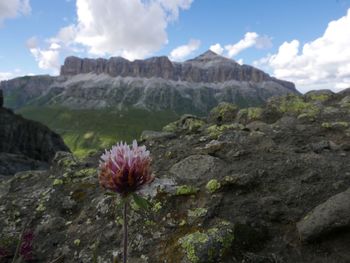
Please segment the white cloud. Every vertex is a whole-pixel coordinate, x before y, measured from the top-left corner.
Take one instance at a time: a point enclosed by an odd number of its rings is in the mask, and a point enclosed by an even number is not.
[[[178,19],[180,10],[184,10],[189,9],[194,0],[104,0],[103,4],[98,0],[76,0],[77,23],[61,28],[55,36],[47,40],[49,46],[45,48],[39,48],[35,38],[27,42],[33,42],[27,45],[42,69],[53,69],[57,73],[59,66],[59,54],[64,52],[72,54],[86,52],[90,55],[95,56],[122,56],[131,60],[143,58],[157,51],[168,42],[166,29],[168,24]]]
[[[35,58],[38,63],[39,68],[48,70],[52,70],[54,74],[57,74],[60,66],[59,57],[59,52],[60,51],[51,49],[43,50],[39,48],[32,48],[34,49],[30,49],[30,51]]]
[[[26,43],[27,46],[33,56],[38,63],[39,68],[47,70],[51,70],[54,74],[57,74],[59,70],[60,66],[59,57],[61,47],[58,43],[52,42],[49,47],[50,48],[44,49],[42,49],[38,47],[38,42],[36,37],[31,37],[33,38],[28,39]]]
[[[217,54],[221,55],[222,53],[223,55],[224,49],[219,43],[215,43],[217,44],[211,45],[209,49]]]
[[[242,59],[238,59],[237,62],[238,64],[243,65],[244,64],[244,60],[241,58]]]
[[[350,36],[349,32],[350,24],[350,8],[347,15],[329,23],[323,35],[315,40],[308,42],[303,45],[297,40],[293,40],[289,42],[284,42],[279,48],[278,52],[255,62],[255,65],[266,65],[270,67],[276,77],[281,78],[295,82],[299,89],[304,92],[316,88],[330,88],[335,90],[350,87]]]
[[[30,13],[31,9],[30,5],[29,0],[1,0],[0,3],[0,26],[5,19],[14,18],[21,15],[26,15]]]
[[[0,72],[0,81],[7,80],[13,78],[14,74],[10,72]]]
[[[192,39],[186,45],[182,45],[172,50],[170,54],[169,58],[174,61],[180,61],[182,60],[198,49],[200,45],[200,40]]]
[[[88,48],[88,52],[93,55],[121,55],[132,60],[138,58],[142,58],[158,50],[168,42],[166,29],[169,22],[177,19],[181,9],[189,9],[193,0],[150,0],[146,1],[138,0],[122,0],[118,1],[112,0],[105,0],[102,6],[99,0],[77,0],[77,11],[78,21],[75,27],[75,36],[74,41]]]
[[[223,55],[230,58],[234,57],[240,53],[244,50],[249,48],[254,47],[258,49],[264,49],[272,47],[272,42],[270,37],[266,36],[261,36],[255,32],[247,32],[244,37],[244,38],[234,44],[225,45],[224,48],[218,43],[214,45],[210,46],[210,50],[218,54]]]
[[[231,45],[227,45],[226,44],[225,49],[228,53],[228,57],[232,57],[231,58],[238,54],[244,50],[253,46],[257,43],[257,40],[259,36],[257,33],[253,32],[247,32],[244,37],[243,39],[236,43]]]

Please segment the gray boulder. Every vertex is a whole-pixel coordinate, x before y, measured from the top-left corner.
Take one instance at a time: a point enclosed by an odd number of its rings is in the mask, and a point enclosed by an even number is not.
[[[210,179],[214,178],[219,177],[222,164],[220,159],[207,155],[192,155],[177,163],[171,167],[170,172],[176,179],[180,183],[187,183],[194,184],[197,182],[205,180],[209,181]]]
[[[296,224],[300,235],[301,240],[305,240],[309,241],[313,240],[338,229],[348,227],[350,226],[350,187],[347,190],[329,198],[327,201],[319,205],[312,211]]]

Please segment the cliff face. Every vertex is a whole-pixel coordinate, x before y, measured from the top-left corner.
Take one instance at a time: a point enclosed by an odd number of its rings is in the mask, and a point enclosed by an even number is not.
[[[37,169],[45,166],[54,156],[56,152],[61,151],[69,151],[69,150],[59,135],[53,132],[43,125],[33,121],[27,120],[5,108],[0,108],[0,175],[13,174],[19,171],[26,170]]]
[[[99,74],[104,73],[114,77],[118,76],[125,77],[151,78],[153,77],[178,81],[213,83],[220,83],[232,80],[241,81],[246,81],[259,82],[272,80],[276,81],[267,74],[262,71],[247,65],[242,66],[230,59],[218,55],[211,51],[208,51],[203,54],[193,59],[180,63],[171,62],[167,57],[155,57],[144,60],[136,60],[132,62],[120,57],[113,57],[108,60],[104,59],[83,59],[76,57],[68,57],[61,68],[61,75],[66,76],[70,76],[79,74],[94,73]],[[278,81],[282,85],[291,90],[294,90],[294,85],[286,81]]]

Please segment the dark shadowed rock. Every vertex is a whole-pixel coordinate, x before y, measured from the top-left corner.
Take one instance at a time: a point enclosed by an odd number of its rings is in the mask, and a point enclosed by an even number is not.
[[[3,92],[0,88],[0,108],[4,107],[3,106],[4,99],[3,96]]]
[[[350,187],[349,189],[330,198],[325,202],[319,205],[312,211],[308,214],[300,221],[298,222],[297,226],[301,239],[310,241],[323,235],[328,234],[335,230],[343,228],[350,227]]]
[[[12,174],[17,171],[36,169],[41,167],[52,159],[57,151],[69,151],[69,150],[59,135],[53,132],[43,125],[39,123],[25,119],[9,110],[4,108],[0,108],[0,153],[3,153],[0,163],[3,162],[2,170],[0,173],[7,174]]]

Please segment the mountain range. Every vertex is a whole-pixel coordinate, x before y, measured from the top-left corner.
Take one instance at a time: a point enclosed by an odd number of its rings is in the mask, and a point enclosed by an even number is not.
[[[282,95],[289,93],[298,93],[293,83],[276,79],[256,68],[246,65],[241,65],[230,59],[218,55],[211,51],[207,52],[193,59],[180,63],[171,61],[166,57],[155,57],[144,60],[136,60],[132,62],[120,57],[115,57],[108,59],[82,59],[75,57],[67,57],[61,69],[61,73],[58,77],[42,76],[25,77],[1,82],[0,88],[4,90],[5,95],[5,105],[16,109],[29,105],[41,106],[46,105],[58,105],[74,109],[94,109],[111,108],[124,109],[129,107],[150,110],[171,110],[180,114],[186,113],[207,114],[214,106],[223,101],[234,103],[243,107],[261,104],[271,96]]]
[[[241,65],[230,59],[218,55],[210,50],[197,57],[180,63],[171,61],[166,57],[155,57],[143,60],[136,60],[132,62],[120,57],[113,57],[109,59],[83,59],[75,57],[68,57],[62,66],[60,76],[27,76],[1,82],[0,87],[4,93],[4,105],[27,118],[44,123],[56,132],[63,136],[65,142],[75,154],[84,155],[91,150],[102,147],[106,147],[117,140],[124,140],[129,141],[140,136],[142,130],[158,130],[168,123],[175,120],[182,114],[195,114],[203,117],[214,107],[223,102],[233,103],[240,107],[260,106],[271,97],[298,93],[293,83],[277,79],[256,68],[246,65]]]

